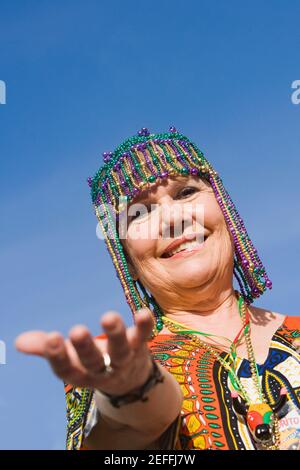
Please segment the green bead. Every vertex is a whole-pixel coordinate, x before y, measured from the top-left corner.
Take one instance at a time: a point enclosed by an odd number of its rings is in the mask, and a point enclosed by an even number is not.
[[[182,168],[180,171],[181,174],[186,175],[189,173],[188,169],[186,168]]]
[[[155,176],[151,175],[148,179],[148,183],[149,181],[151,183],[155,181]]]

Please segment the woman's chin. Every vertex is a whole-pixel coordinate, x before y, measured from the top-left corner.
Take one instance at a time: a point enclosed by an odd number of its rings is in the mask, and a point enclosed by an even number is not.
[[[199,286],[206,283],[211,275],[212,270],[210,264],[209,267],[206,263],[201,265],[200,266],[199,261],[191,260],[184,261],[180,267],[181,268],[174,269],[174,273],[169,272],[172,278],[173,282],[182,288],[183,287],[191,288]]]

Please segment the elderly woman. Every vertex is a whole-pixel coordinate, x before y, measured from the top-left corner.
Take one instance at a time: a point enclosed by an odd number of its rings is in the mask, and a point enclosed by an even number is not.
[[[145,128],[121,144],[115,151],[104,154],[104,164],[93,178],[88,178],[95,211],[134,320],[133,326],[127,328],[119,314],[111,311],[101,317],[104,334],[94,337],[83,324],[72,328],[67,339],[57,332],[25,332],[16,339],[16,348],[25,353],[40,355],[47,359],[56,375],[64,380],[67,403],[67,449],[234,449],[299,449],[299,416],[300,367],[299,356],[300,319],[253,306],[254,299],[259,298],[272,284],[239,214],[219,176],[195,144],[172,127],[167,134],[152,134]],[[234,276],[238,284],[238,290],[233,287]]]

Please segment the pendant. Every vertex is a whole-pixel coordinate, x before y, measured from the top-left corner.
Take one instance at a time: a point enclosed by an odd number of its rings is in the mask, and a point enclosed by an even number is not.
[[[255,442],[256,442],[264,446],[268,446],[274,444],[275,424],[275,418],[287,401],[287,391],[284,387],[280,389],[280,394],[275,404],[271,405],[262,402],[247,404],[245,400],[235,391],[231,392],[233,408],[237,414],[245,418],[247,426]]]

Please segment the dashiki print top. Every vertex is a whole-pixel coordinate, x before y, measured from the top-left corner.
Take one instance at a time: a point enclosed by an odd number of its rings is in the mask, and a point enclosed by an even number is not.
[[[231,392],[232,386],[225,368],[205,349],[198,345],[192,344],[187,334],[160,334],[148,342],[151,353],[155,359],[172,374],[180,384],[184,398],[181,413],[176,420],[163,435],[159,443],[160,450],[259,450],[258,444],[254,442],[243,417],[237,415],[232,406]],[[281,387],[286,387],[288,394],[288,400],[279,417],[279,427],[281,442],[280,449],[300,450],[300,349],[295,340],[300,337],[300,317],[286,316],[282,324],[276,331],[272,338],[267,359],[263,364],[257,365],[263,391],[270,404],[276,403]],[[67,410],[67,450],[89,450],[84,441],[101,415],[96,407],[92,390],[65,384],[65,391]],[[255,401],[257,392],[253,384],[249,362],[245,359],[237,358],[237,373],[251,400]],[[224,352],[220,355],[226,359],[228,353]]]

